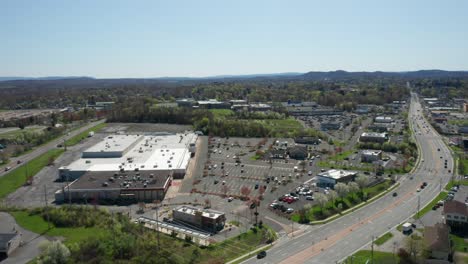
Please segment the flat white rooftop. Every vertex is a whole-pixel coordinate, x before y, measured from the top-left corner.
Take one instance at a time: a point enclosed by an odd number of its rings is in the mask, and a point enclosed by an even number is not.
[[[385,133],[369,132],[363,132],[361,135],[361,137],[378,137],[385,138],[387,134]]]
[[[183,206],[182,206],[175,209],[176,211],[181,212],[186,214],[195,215],[197,211],[198,212],[202,212],[201,213],[203,217],[215,219],[222,215],[224,215],[224,213],[212,210],[205,209],[205,210],[200,209],[195,207]]]
[[[356,172],[352,171],[339,170],[335,169],[333,169],[317,174],[317,176],[323,177],[332,178],[337,180],[338,179],[356,174]]]
[[[59,169],[73,171],[118,171],[122,169],[126,171],[143,170],[169,170],[186,169],[191,156],[189,149],[190,145],[196,142],[198,136],[193,133],[179,133],[181,134],[159,135],[115,135],[111,138],[107,137],[104,141],[97,144],[86,151],[93,150],[100,150],[107,141],[120,146],[114,146],[114,150],[121,151],[126,145],[128,150],[124,151],[122,156],[118,157],[113,157],[81,158],[64,167]]]
[[[127,151],[131,146],[143,138],[141,135],[112,135],[107,137],[102,141],[87,149],[83,153],[83,157],[90,156],[96,153],[119,153],[123,154],[123,152]]]
[[[379,150],[363,150],[362,153],[363,155],[376,156],[381,154],[383,152]]]

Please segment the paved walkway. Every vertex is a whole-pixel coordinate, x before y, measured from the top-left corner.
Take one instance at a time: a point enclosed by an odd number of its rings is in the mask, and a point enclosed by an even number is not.
[[[15,230],[21,234],[21,238],[23,245],[19,247],[6,259],[0,262],[3,264],[10,264],[26,263],[28,262],[40,254],[39,246],[41,242],[47,240],[44,236],[40,236],[40,235],[24,229],[17,225],[13,217],[9,213],[0,212],[0,233],[7,233],[11,232]]]

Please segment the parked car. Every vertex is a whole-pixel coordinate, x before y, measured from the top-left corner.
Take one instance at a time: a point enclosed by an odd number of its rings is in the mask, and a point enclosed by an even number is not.
[[[292,208],[288,208],[286,211],[286,213],[293,213],[294,211],[294,209]]]
[[[229,197],[228,200],[228,202],[231,202],[235,199],[233,197]]]
[[[396,197],[398,195],[395,191],[392,195],[394,197]]]
[[[313,196],[309,195],[307,197],[306,195],[306,200],[314,200]]]

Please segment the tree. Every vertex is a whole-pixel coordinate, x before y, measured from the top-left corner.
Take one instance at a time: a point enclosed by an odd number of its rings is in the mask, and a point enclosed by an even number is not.
[[[226,185],[222,185],[221,190],[223,193],[224,197],[226,197],[228,190],[229,192],[229,187]]]
[[[350,182],[347,184],[349,193],[354,193],[358,192],[360,188],[358,184],[355,182]]]
[[[63,264],[67,262],[67,259],[70,255],[70,250],[63,244],[59,241],[48,242],[41,244],[40,247],[44,250],[37,262],[41,264]]]
[[[329,200],[332,200],[330,201],[335,202],[337,200],[338,196],[337,192],[333,190],[331,190],[328,194]]]
[[[243,196],[248,198],[251,192],[251,189],[250,188],[246,186],[242,186],[240,191]]]
[[[323,215],[323,207],[327,204],[328,200],[328,198],[325,194],[319,193],[315,195],[315,200],[319,206],[321,210],[321,211]]]
[[[423,252],[423,241],[421,237],[414,234],[405,238],[404,249],[405,249],[413,260],[415,260],[420,257]]]
[[[341,199],[342,201],[346,196],[348,194],[349,190],[348,186],[345,184],[340,182],[335,185],[334,188],[338,195]]]

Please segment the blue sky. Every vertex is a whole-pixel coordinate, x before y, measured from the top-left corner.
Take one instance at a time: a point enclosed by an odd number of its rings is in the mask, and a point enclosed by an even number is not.
[[[254,1],[215,1],[169,1],[67,0],[47,1],[2,0],[0,4],[0,76],[75,76],[120,77],[203,76],[230,74],[324,71],[341,69],[351,71],[400,71],[425,69],[468,70],[468,1],[415,1],[346,0],[338,1]]]

